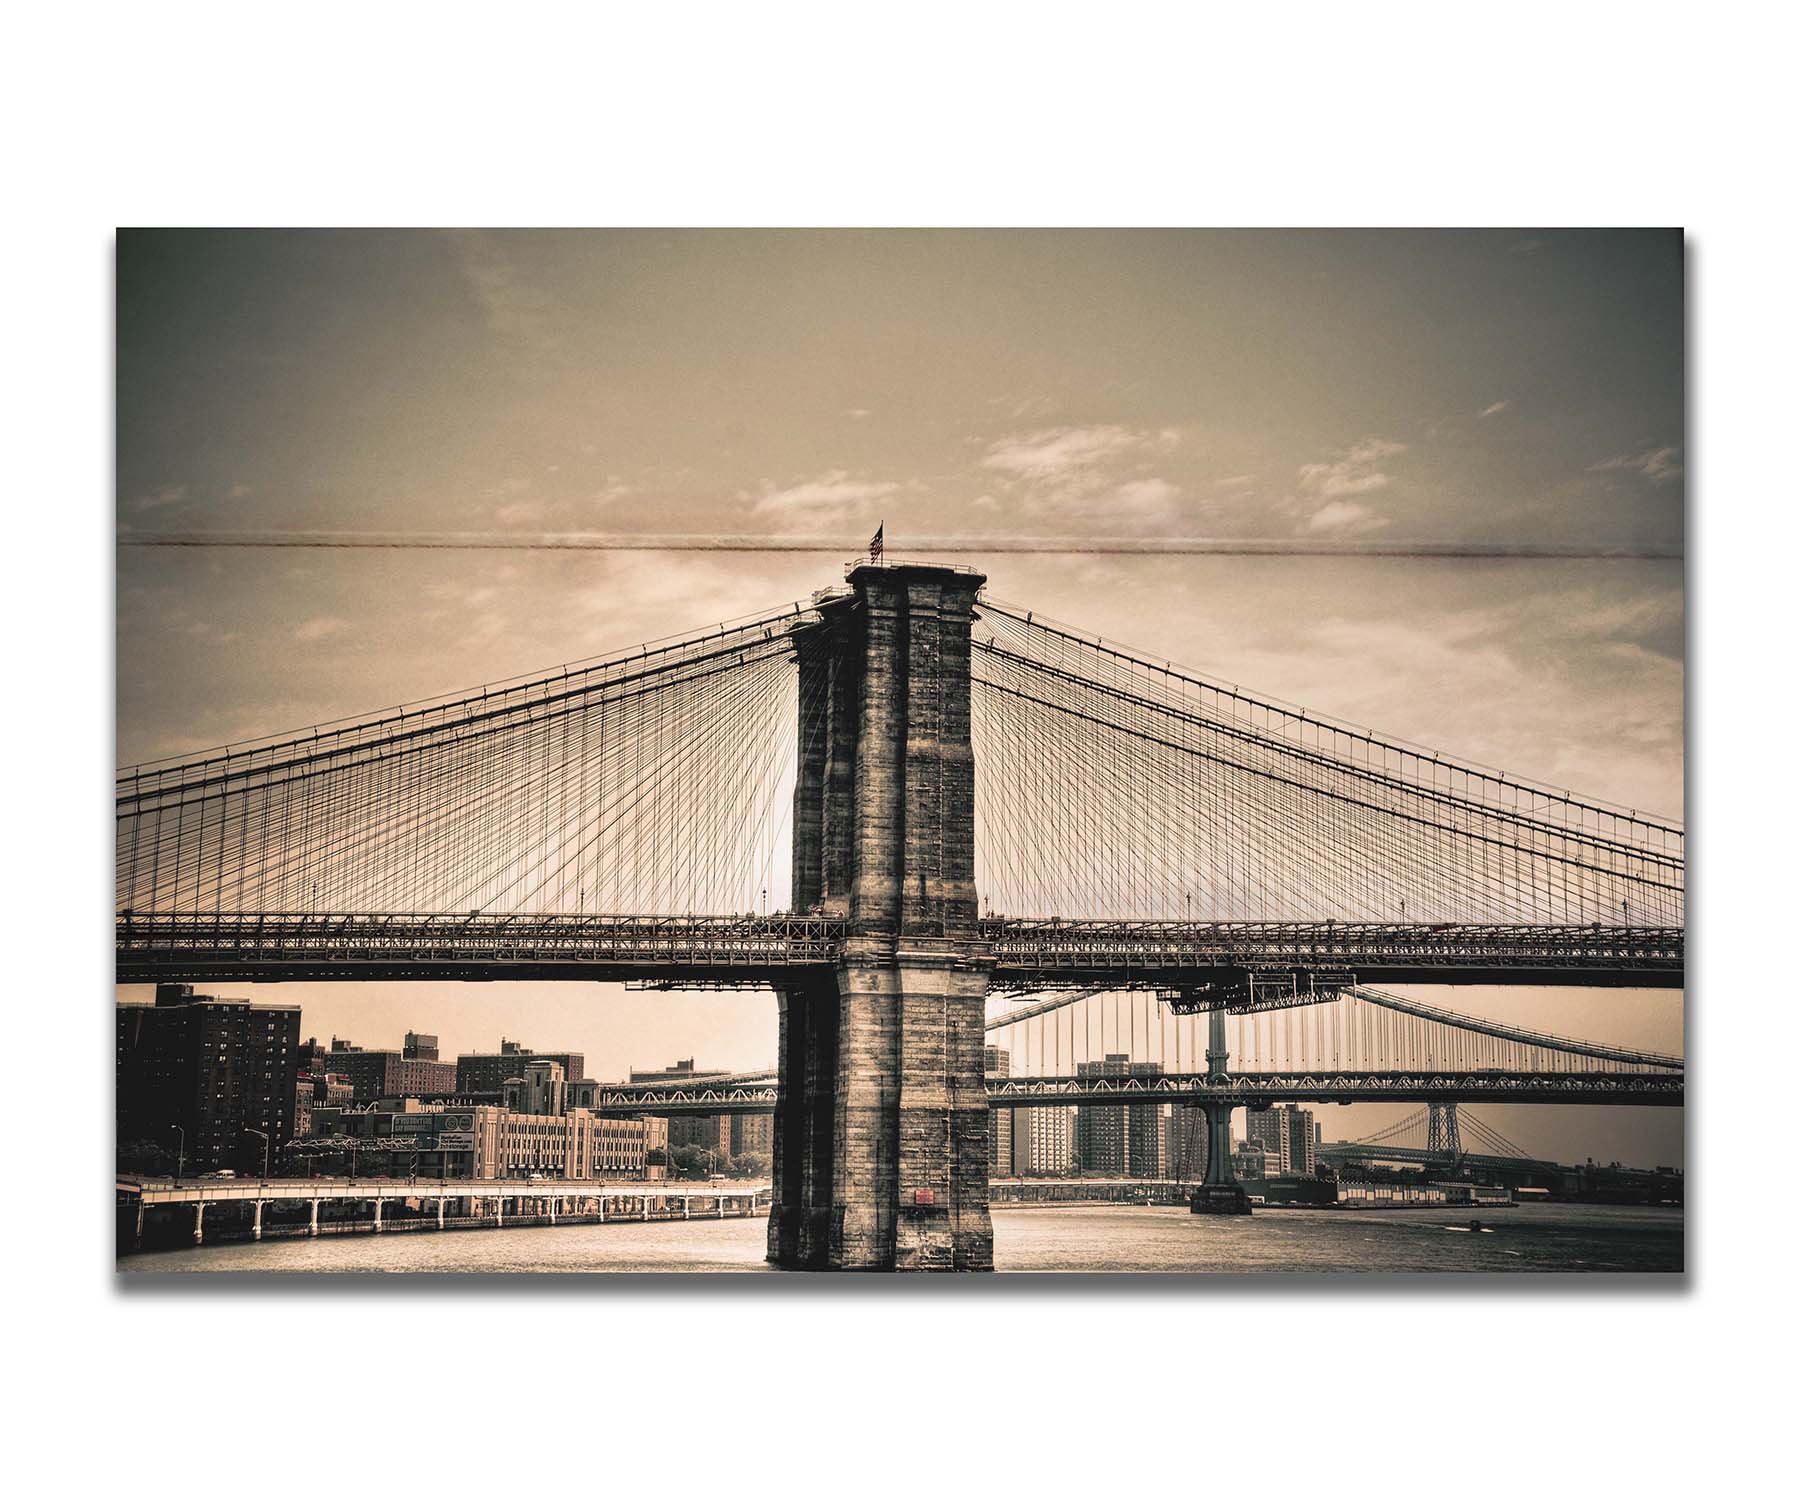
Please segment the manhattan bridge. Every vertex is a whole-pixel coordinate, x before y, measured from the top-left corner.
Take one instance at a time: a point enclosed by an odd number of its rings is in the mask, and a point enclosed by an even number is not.
[[[667,989],[770,988],[779,1009],[778,1061],[770,1070],[673,1086],[604,1086],[598,1107],[613,1114],[772,1112],[776,1123],[769,1259],[802,1268],[985,1269],[993,1262],[988,1196],[989,1109],[1169,1102],[1204,1116],[1207,1189],[1230,1187],[1230,1111],[1284,1101],[1413,1103],[1441,1112],[1477,1102],[1681,1105],[1683,1059],[1521,1028],[1394,994],[1386,985],[1682,986],[1685,838],[1681,824],[1573,795],[1262,698],[1002,603],[970,569],[873,558],[849,566],[845,583],[755,617],[471,692],[119,772],[116,784],[117,980],[572,980],[624,982],[651,1004]],[[1024,1066],[989,1078],[983,1049],[999,1039]],[[1086,1066],[1112,1052],[1159,1064],[1119,1075]]]

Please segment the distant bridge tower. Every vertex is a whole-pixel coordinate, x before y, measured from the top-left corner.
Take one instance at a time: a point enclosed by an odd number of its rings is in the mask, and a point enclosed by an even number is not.
[[[1230,1129],[1232,1110],[1231,1106],[1210,1104],[1201,1105],[1206,1115],[1208,1144],[1206,1176],[1190,1200],[1195,1212],[1235,1214],[1249,1212],[1249,1203],[1233,1172]],[[1207,1073],[1210,1077],[1223,1078],[1228,1071],[1229,1057],[1223,1008],[1213,1008],[1208,1015]]]
[[[793,826],[793,908],[801,912],[817,907],[850,923],[844,953],[834,977],[793,983],[780,993],[779,1088],[768,1255],[780,1267],[835,1269],[992,1269],[987,1177],[984,1020],[990,957],[978,938],[974,861],[974,764],[970,733],[970,635],[979,574],[941,566],[865,564],[851,570],[852,594],[823,603],[817,617],[794,629],[799,671],[799,750]]]
[[[1458,1159],[1463,1154],[1456,1103],[1451,1101],[1444,1103],[1429,1103],[1427,1149],[1434,1155]]]

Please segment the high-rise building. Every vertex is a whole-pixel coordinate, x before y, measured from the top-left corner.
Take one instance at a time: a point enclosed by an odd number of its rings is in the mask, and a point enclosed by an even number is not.
[[[1012,1160],[1010,1175],[1020,1177],[1065,1175],[1071,1170],[1075,1111],[1067,1105],[1013,1109]]]
[[[1133,1177],[1160,1178],[1166,1175],[1166,1133],[1164,1117],[1167,1109],[1159,1100],[1131,1104],[1126,1110],[1126,1174]],[[1152,1061],[1129,1064],[1129,1076],[1147,1078],[1162,1075],[1162,1065]]]
[[[990,1175],[1006,1175],[1012,1172],[1013,1156],[1014,1112],[1011,1108],[990,1109],[988,1133],[988,1162]],[[1006,1048],[990,1045],[984,1048],[984,1075],[990,1078],[1010,1076],[1010,1053]]]
[[[189,984],[160,984],[153,1005],[116,1006],[116,1119],[118,1143],[126,1150],[141,1145],[173,1154],[179,1149],[188,1172],[234,1169],[260,1173],[266,1159],[273,1170],[294,1132],[300,1008],[197,995]]]
[[[1246,1135],[1250,1143],[1272,1153],[1278,1162],[1281,1176],[1311,1177],[1315,1173],[1317,1158],[1317,1135],[1313,1113],[1294,1106],[1278,1106],[1271,1109],[1246,1111]]]
[[[417,1033],[409,1031],[404,1035],[403,1052],[406,1058],[435,1062],[439,1060],[438,1036]]]
[[[1164,1109],[1160,1101],[1149,1100],[1123,1105],[1080,1105],[1076,1107],[1074,1154],[1077,1170],[1090,1173],[1157,1178],[1166,1171]],[[1077,1075],[1093,1077],[1156,1077],[1164,1071],[1158,1062],[1132,1062],[1127,1054],[1107,1054],[1104,1059],[1077,1064]]]
[[[1127,1173],[1127,1110],[1124,1106],[1082,1104],[1075,1107],[1073,1164],[1077,1171],[1118,1176]],[[1076,1070],[1079,1077],[1126,1077],[1130,1063],[1128,1054],[1113,1053],[1100,1059],[1078,1062]]]

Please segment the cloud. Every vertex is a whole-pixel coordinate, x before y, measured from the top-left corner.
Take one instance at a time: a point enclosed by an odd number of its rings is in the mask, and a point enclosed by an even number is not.
[[[989,398],[988,404],[1004,408],[1013,420],[1041,419],[1051,413],[1056,403],[1050,398],[1042,396],[1024,397],[1005,395]]]
[[[1653,483],[1658,485],[1679,478],[1683,471],[1677,455],[1679,450],[1672,446],[1648,449],[1634,455],[1618,455],[1590,466],[1589,473],[1616,470],[1630,470],[1638,472]]]
[[[1110,424],[1084,428],[1053,428],[1005,438],[993,443],[981,461],[983,467],[1029,480],[1062,479],[1085,472],[1146,447],[1157,437]]]
[[[1299,486],[1304,493],[1330,499],[1348,495],[1369,493],[1387,488],[1392,481],[1389,475],[1377,467],[1384,459],[1405,451],[1407,445],[1371,436],[1364,439],[1331,461],[1304,465],[1299,469]]]
[[[349,621],[333,616],[321,616],[308,619],[295,629],[294,638],[301,643],[313,643],[336,637],[350,628]]]
[[[893,494],[902,487],[898,482],[856,480],[846,470],[832,470],[814,479],[780,490],[767,490],[752,506],[753,514],[787,519],[830,520],[846,519],[870,502]]]
[[[1127,482],[1117,488],[1113,496],[1114,505],[1122,512],[1143,515],[1166,513],[1180,492],[1178,487],[1160,478],[1151,477]]]
[[[1485,419],[1507,410],[1510,404],[1506,399],[1495,402],[1481,410],[1476,414],[1479,419]]]
[[[1138,522],[1171,518],[1181,491],[1176,485],[1151,472],[1157,461],[1179,443],[1176,429],[1138,430],[1110,423],[1091,426],[1047,428],[1006,436],[990,443],[979,465],[998,476],[1000,485],[1027,512],[1089,518],[1126,517]]]
[[[165,484],[135,498],[133,502],[134,507],[140,511],[150,511],[185,502],[188,497],[188,487],[184,485]]]
[[[1343,536],[1351,536],[1376,531],[1390,524],[1388,520],[1361,503],[1339,499],[1331,501],[1312,514],[1305,524],[1304,530]]]

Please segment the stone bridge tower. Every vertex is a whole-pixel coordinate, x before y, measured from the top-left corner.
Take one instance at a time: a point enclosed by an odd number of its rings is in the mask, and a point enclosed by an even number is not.
[[[983,1076],[985,999],[990,959],[978,936],[974,864],[974,767],[970,733],[970,634],[979,574],[941,566],[869,564],[851,570],[852,594],[823,604],[818,619],[798,627],[799,751],[793,827],[793,910],[818,908],[848,921],[846,949],[835,975],[791,986],[779,995],[781,1022],[768,1259],[784,1268],[977,1271],[993,1266],[986,1155],[988,1117]]]

